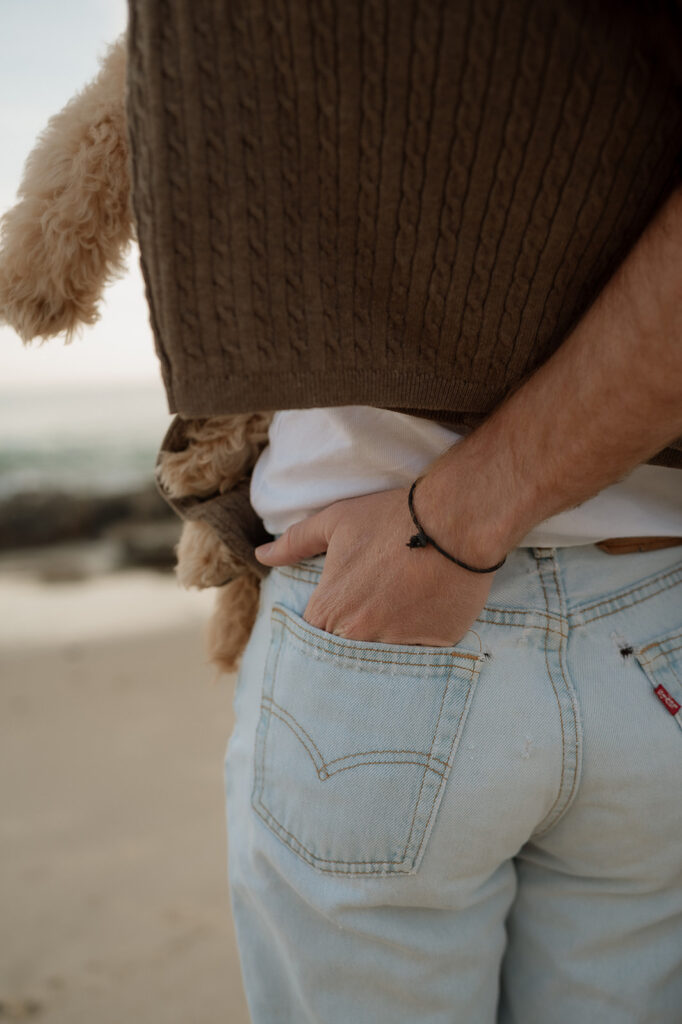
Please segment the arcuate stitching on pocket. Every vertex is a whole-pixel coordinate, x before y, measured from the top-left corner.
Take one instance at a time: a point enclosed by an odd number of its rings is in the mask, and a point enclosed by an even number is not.
[[[309,849],[275,817],[271,810],[260,803],[256,809],[265,820],[270,819],[282,833],[288,836],[294,845],[306,853],[319,870],[335,873],[348,874],[344,869],[319,867],[319,864],[328,864],[350,866],[365,866],[394,868],[405,860],[414,829],[421,796],[428,769],[426,765],[410,827],[409,835],[400,859],[388,861],[364,860],[342,861],[338,859],[321,857]],[[430,769],[442,779],[435,793],[420,843],[414,858],[416,864],[426,838],[429,833],[429,827],[441,788],[445,779],[445,775]],[[455,745],[459,736],[462,720],[471,697],[471,689],[465,705],[460,714],[450,748],[448,766]],[[436,737],[451,680],[448,678],[445,688],[431,745],[430,757]],[[265,745],[263,743],[263,758],[262,777],[264,781],[264,767]]]
[[[276,648],[271,653],[269,676],[273,683],[277,676],[287,633],[297,642],[333,658],[346,656],[340,652],[351,651],[354,665],[365,660],[371,664],[394,664],[407,669],[429,667],[440,670],[443,692],[428,752],[404,748],[364,750],[326,760],[315,740],[294,716],[264,691],[261,703],[261,713],[265,717],[256,733],[257,771],[252,802],[255,810],[279,837],[319,870],[339,874],[353,874],[347,869],[377,869],[360,872],[366,874],[393,872],[408,874],[414,872],[429,835],[435,811],[447,777],[474,688],[473,684],[485,656],[444,650],[441,655],[432,649],[420,656],[413,650],[405,651],[404,660],[364,658],[365,653],[401,653],[368,646],[359,647],[305,630],[296,619],[292,620],[280,606],[272,608],[272,618],[279,626],[279,636]],[[267,751],[272,722],[276,717],[299,742],[314,765],[318,779],[323,782],[332,775],[365,765],[413,765],[423,770],[406,841],[390,860],[378,858],[362,859],[322,856],[312,850],[280,821],[264,801],[269,790]],[[460,712],[448,746],[447,761],[433,754],[439,736],[445,708],[455,680],[467,687]],[[428,777],[433,779],[427,794],[425,788]],[[412,839],[419,847],[410,853]]]
[[[346,867],[370,867],[395,868],[398,862],[394,861],[361,860],[341,861],[337,858],[324,858],[315,853],[306,846],[277,819],[270,809],[262,803],[261,797],[265,784],[265,765],[267,738],[269,731],[269,716],[268,722],[262,739],[258,778],[256,782],[257,790],[257,804],[254,805],[257,812],[266,822],[271,822],[281,834],[288,836],[293,847],[304,851],[308,856],[310,863],[318,867],[317,870],[343,874],[349,874],[337,865],[342,864]],[[272,679],[276,677],[282,646],[281,637],[272,669]],[[281,617],[277,616],[281,625],[286,627]],[[331,864],[335,867],[322,867],[321,864]],[[258,730],[255,737],[256,745],[258,741]],[[425,769],[420,793],[426,773]],[[435,741],[436,729],[431,747]],[[444,697],[440,707],[442,712]],[[470,673],[473,677],[473,668]],[[446,685],[444,696],[447,691]]]
[[[412,761],[401,758],[395,759],[384,758],[386,759],[372,761],[366,760],[357,763],[343,766],[335,769],[326,776],[320,778],[324,782],[326,778],[355,768],[360,766],[385,765],[413,765],[419,767],[424,767],[440,778],[444,778],[444,773],[439,771],[430,764],[425,764],[425,760],[417,761]]]
[[[292,715],[270,698],[264,697],[261,706],[268,710],[288,727],[307,751],[322,781],[341,771],[364,765],[395,764],[411,764],[424,767],[442,778],[443,772],[434,768],[431,762],[439,764],[443,770],[447,769],[447,763],[429,753],[414,750],[394,749],[359,751],[327,761],[309,734]],[[354,760],[380,754],[397,756],[374,760]],[[398,756],[406,754],[422,760],[411,760]],[[334,768],[330,766],[350,761],[354,763]]]
[[[441,765],[444,770],[448,767],[447,763],[436,757],[427,753],[419,751],[407,749],[376,749],[378,750],[361,751],[347,756],[367,756],[375,754],[411,754],[434,762]],[[330,760],[327,765],[333,764],[339,761],[347,759],[342,757]],[[405,763],[414,763],[406,761]],[[392,763],[400,763],[398,762],[389,762]],[[418,763],[423,764],[424,761]]]
[[[289,727],[303,745],[310,755],[317,768],[324,767],[325,763],[323,755],[308,732],[304,728],[294,717],[270,697],[263,696],[261,703],[261,707],[278,717],[283,723]],[[301,737],[301,734],[307,740],[307,744]]]

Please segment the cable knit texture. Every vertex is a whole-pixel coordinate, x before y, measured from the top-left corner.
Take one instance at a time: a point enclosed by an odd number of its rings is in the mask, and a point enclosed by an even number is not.
[[[464,431],[474,426],[560,345],[680,179],[682,162],[682,34],[679,6],[665,0],[645,4],[616,0],[232,0],[129,0],[127,109],[132,158],[133,200],[151,319],[171,412],[190,418],[269,409],[366,404],[426,415]],[[682,468],[682,441],[649,461]]]

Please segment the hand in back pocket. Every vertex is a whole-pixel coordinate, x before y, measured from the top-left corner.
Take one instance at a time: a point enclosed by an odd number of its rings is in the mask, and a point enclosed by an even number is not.
[[[320,871],[374,875],[415,872],[423,856],[485,656],[455,648],[384,644],[342,639],[312,627],[301,616],[277,604],[271,614],[272,637],[266,666],[255,752],[255,772],[252,805],[269,828],[298,855]]]

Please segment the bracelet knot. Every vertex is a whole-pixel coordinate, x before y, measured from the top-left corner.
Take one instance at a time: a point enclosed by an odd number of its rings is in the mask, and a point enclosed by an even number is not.
[[[414,534],[410,539],[406,546],[411,548],[426,547],[428,543],[428,538],[420,528],[418,533]]]
[[[477,568],[471,566],[447,552],[424,531],[423,527],[417,517],[414,507],[414,494],[416,486],[421,478],[419,477],[412,483],[408,497],[408,507],[417,531],[405,545],[410,548],[425,548],[429,543],[442,555],[459,566],[471,572],[478,573],[488,573],[493,572],[500,568],[506,560],[506,556],[495,565],[485,568]]]

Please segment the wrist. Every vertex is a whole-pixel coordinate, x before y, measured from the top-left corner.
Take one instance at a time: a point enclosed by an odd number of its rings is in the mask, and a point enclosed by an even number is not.
[[[529,489],[521,487],[512,467],[495,447],[481,443],[485,439],[478,436],[485,426],[451,448],[424,472],[414,494],[415,508],[424,528],[439,544],[470,565],[483,567],[498,564],[534,525],[522,505],[522,497],[528,495]]]
[[[468,501],[460,503],[454,498],[451,488],[457,481],[451,481],[449,486],[435,474],[420,478],[413,497],[414,507],[421,526],[428,536],[442,548],[467,565],[482,569],[499,563],[505,558],[512,545],[507,542],[506,533],[499,522],[488,519]]]
[[[494,564],[483,566],[475,566],[443,548],[434,537],[427,533],[414,508],[414,492],[421,478],[417,478],[411,485],[408,495],[408,508],[416,530],[406,545],[410,548],[423,548],[431,545],[444,557],[455,564],[473,573],[487,574],[495,571],[501,567],[506,559],[506,555]]]

